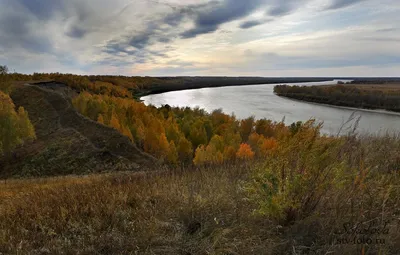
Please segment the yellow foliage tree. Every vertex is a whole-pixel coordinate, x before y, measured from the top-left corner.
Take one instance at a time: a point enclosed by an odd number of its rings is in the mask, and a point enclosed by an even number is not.
[[[207,145],[209,146],[200,145],[196,151],[196,152],[194,160],[194,164],[198,166],[203,165],[221,164],[224,160],[223,153],[217,150],[215,146],[213,145]]]
[[[162,133],[159,137],[159,152],[157,153],[159,156],[159,158],[163,158],[163,159],[167,158],[169,151],[169,144],[167,139],[165,133]]]
[[[181,136],[181,133],[177,124],[170,118],[166,124],[165,132],[166,132],[167,139],[170,141],[174,141],[174,143],[178,144],[179,140]]]
[[[109,123],[110,127],[111,127],[115,129],[120,131],[121,130],[121,126],[116,114],[115,113],[113,110],[111,117],[110,124]]]
[[[28,114],[23,107],[19,107],[18,110],[18,129],[19,135],[23,138],[21,139],[32,138],[36,138],[35,131],[33,126],[29,119]]]
[[[206,145],[208,141],[207,134],[202,121],[198,120],[192,125],[189,137],[194,147],[198,147],[200,145]]]
[[[142,145],[146,135],[145,129],[143,123],[140,119],[139,119],[134,122],[134,126],[136,133],[135,131],[135,136],[136,140],[139,145]]]
[[[158,148],[158,139],[156,134],[152,128],[153,127],[149,127],[149,128],[145,130],[145,136],[143,142],[145,152],[155,155],[159,149]]]
[[[255,124],[255,130],[258,134],[262,135],[267,138],[267,137],[271,137],[274,135],[274,131],[273,126],[271,121],[266,119],[259,119],[261,120],[257,120]]]
[[[253,116],[246,119],[242,120],[241,119],[240,128],[240,133],[242,140],[242,142],[247,142],[249,137],[253,130],[254,126],[254,120],[255,118]]]
[[[199,166],[205,164],[207,160],[206,154],[206,150],[204,145],[200,145],[196,150],[194,160],[193,158],[193,163],[197,166]]]
[[[18,112],[15,111],[15,106],[12,101],[10,97],[6,94],[0,91],[0,154],[9,152],[17,146],[21,144],[28,139],[32,139],[36,138],[34,128],[29,119],[28,115],[23,107],[19,107]]]
[[[121,126],[121,130],[122,134],[126,136],[133,142],[134,142],[134,139],[132,134],[130,130],[127,126]]]
[[[223,137],[222,137],[218,135],[214,135],[211,140],[209,144],[209,146],[214,146],[217,151],[222,152],[224,151],[224,142]]]
[[[188,163],[192,160],[193,156],[193,151],[192,144],[183,136],[182,136],[179,141],[178,148],[178,154],[179,160],[183,163]]]
[[[263,136],[256,133],[253,133],[249,136],[248,143],[251,147],[253,152],[254,152],[256,156],[259,156],[260,153],[259,144],[263,142],[261,141],[265,138]]]
[[[177,149],[174,142],[172,140],[169,144],[169,148],[167,157],[167,161],[171,164],[172,164],[176,165],[178,162],[178,154]]]
[[[223,156],[225,161],[230,162],[231,162],[235,161],[236,157],[236,150],[233,146],[229,146],[224,148]]]
[[[219,164],[223,163],[224,160],[223,153],[217,149],[214,145],[208,145],[206,148],[206,162],[210,164]]]

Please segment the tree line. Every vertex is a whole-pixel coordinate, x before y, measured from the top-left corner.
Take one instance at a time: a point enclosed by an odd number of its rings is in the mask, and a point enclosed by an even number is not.
[[[351,86],[346,85],[324,86],[300,86],[278,85],[274,87],[274,93],[280,96],[301,100],[318,103],[328,104],[341,106],[371,109],[383,109],[391,111],[400,112],[400,90],[385,91],[373,90],[375,91],[364,90]]]
[[[0,66],[0,73],[7,77],[9,80],[16,81],[53,81],[62,83],[70,87],[79,92],[82,91],[88,91],[94,94],[101,94],[119,97],[126,97],[133,98],[133,93],[137,93],[155,84],[159,84],[161,85],[175,82],[174,80],[151,77],[138,77],[136,76],[132,77],[122,76],[80,75],[57,73],[36,73],[30,74],[12,73],[8,73],[8,66]]]

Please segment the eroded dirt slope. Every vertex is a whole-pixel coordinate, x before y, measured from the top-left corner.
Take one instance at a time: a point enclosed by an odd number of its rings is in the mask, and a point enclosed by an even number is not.
[[[10,155],[3,157],[0,161],[0,177],[5,178],[22,176],[26,177],[49,176],[72,174],[83,174],[99,172],[133,170],[138,171],[147,170],[156,163],[156,159],[137,148],[129,139],[113,129],[99,124],[79,114],[72,106],[71,99],[77,93],[61,83],[48,82],[35,84],[18,84],[11,95],[16,107],[22,106],[28,111],[30,119],[35,127],[37,137],[35,141],[28,142]]]

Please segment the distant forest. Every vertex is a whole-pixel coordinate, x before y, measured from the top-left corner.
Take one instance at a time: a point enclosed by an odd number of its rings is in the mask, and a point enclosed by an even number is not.
[[[361,89],[351,85],[345,85],[340,84],[333,86],[299,86],[279,85],[274,87],[274,93],[280,96],[311,102],[334,105],[340,106],[370,109],[382,109],[390,111],[400,112],[400,90],[392,90],[388,89],[376,90]]]
[[[66,84],[77,92],[86,91],[95,94],[99,94],[120,97],[130,98],[132,97],[137,99],[147,95],[175,91],[211,87],[236,86],[244,85],[267,84],[291,83],[306,82],[320,82],[332,80],[333,78],[297,77],[268,78],[264,77],[233,77],[211,76],[206,77],[200,76],[193,77],[183,76],[174,77],[124,76],[96,75],[78,75],[58,73],[35,73],[31,75],[16,73],[7,73],[7,79],[14,81],[53,81]]]

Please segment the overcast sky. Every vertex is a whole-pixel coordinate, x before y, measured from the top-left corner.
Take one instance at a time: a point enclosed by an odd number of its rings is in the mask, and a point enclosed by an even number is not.
[[[0,0],[0,64],[7,64],[10,69],[25,73],[40,72],[55,72],[87,74],[109,74],[165,76],[184,75],[269,76],[400,76],[400,0],[171,0]]]

